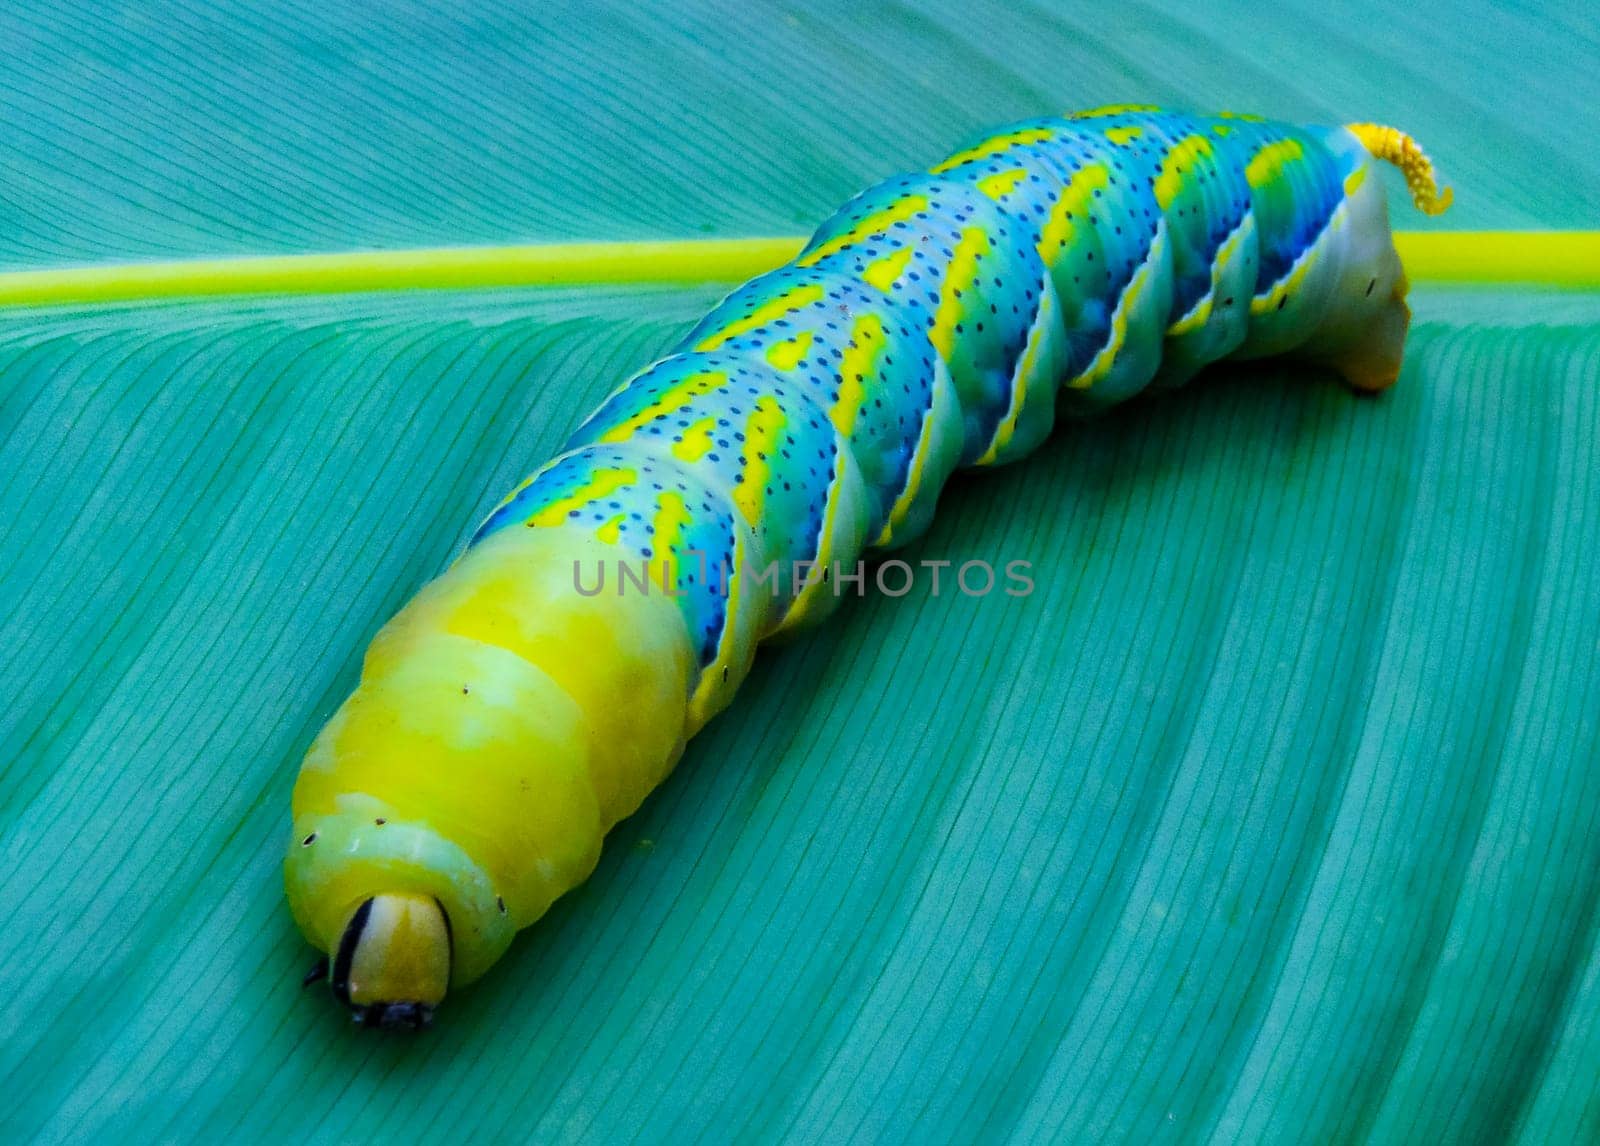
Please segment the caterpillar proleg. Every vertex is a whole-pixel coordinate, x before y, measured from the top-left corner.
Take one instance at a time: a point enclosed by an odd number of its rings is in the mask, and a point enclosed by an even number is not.
[[[796,259],[734,290],[665,357],[625,382],[575,432],[564,449],[495,507],[458,559],[376,634],[356,688],[311,745],[295,789],[285,882],[294,916],[308,940],[327,955],[333,990],[365,1023],[422,1026],[448,990],[478,979],[524,929],[594,869],[605,834],[668,775],[692,735],[732,700],[762,640],[818,623],[839,600],[823,571],[905,544],[928,527],[940,489],[957,468],[999,466],[1028,454],[1049,434],[1058,414],[1091,413],[1151,387],[1175,387],[1218,360],[1290,355],[1332,368],[1357,390],[1379,391],[1397,380],[1410,312],[1375,159],[1401,166],[1418,207],[1433,214],[1447,206],[1426,156],[1406,134],[1372,124],[1310,129],[1241,116],[1204,117],[1116,107],[1012,125],[922,172],[893,177],[855,197],[822,225]],[[591,591],[595,577],[628,569],[656,591]]]

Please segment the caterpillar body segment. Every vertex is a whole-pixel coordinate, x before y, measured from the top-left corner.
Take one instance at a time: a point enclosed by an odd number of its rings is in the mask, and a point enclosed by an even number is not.
[[[761,642],[820,622],[842,596],[830,577],[925,530],[942,486],[957,468],[1006,464],[1038,446],[1059,415],[1096,411],[1147,388],[1180,386],[1211,361],[1289,354],[1331,366],[1358,389],[1379,390],[1396,380],[1409,314],[1375,158],[1398,164],[1425,210],[1446,202],[1419,147],[1393,128],[1302,128],[1245,117],[1195,117],[1132,107],[1014,124],[923,172],[892,178],[859,195],[823,224],[796,260],[733,291],[666,356],[619,387],[554,457],[490,513],[457,561],[377,633],[355,690],[311,746],[295,790],[285,883],[304,935],[329,957],[334,992],[365,1022],[420,1026],[446,991],[481,976],[522,929],[593,870],[605,833],[667,776],[691,736],[732,700]]]

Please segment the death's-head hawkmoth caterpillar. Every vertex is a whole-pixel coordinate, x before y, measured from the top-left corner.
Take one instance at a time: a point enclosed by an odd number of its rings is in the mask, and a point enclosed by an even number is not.
[[[888,179],[843,206],[792,262],[735,290],[666,357],[625,383],[574,433],[565,450],[510,494],[480,527],[461,557],[376,634],[356,689],[311,745],[296,787],[285,881],[294,915],[306,937],[328,956],[333,990],[366,1023],[421,1026],[447,991],[482,976],[514,937],[593,870],[605,833],[662,781],[694,734],[732,699],[762,639],[819,621],[838,599],[824,572],[910,540],[927,526],[942,485],[956,468],[1000,465],[1029,453],[1050,431],[1058,411],[1091,412],[1151,386],[1176,387],[1216,360],[1288,354],[1330,366],[1358,390],[1382,390],[1397,378],[1410,311],[1374,158],[1400,165],[1421,210],[1444,210],[1429,161],[1406,134],[1374,125],[1306,129],[1244,116],[1192,117],[1138,106],[1018,123],[923,172]],[[659,591],[587,592],[575,571],[631,568]]]

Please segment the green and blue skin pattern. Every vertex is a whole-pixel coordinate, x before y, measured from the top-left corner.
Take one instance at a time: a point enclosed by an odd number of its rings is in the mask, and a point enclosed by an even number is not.
[[[1349,178],[1371,160],[1358,145],[1329,146],[1333,133],[1235,117],[1205,118],[1140,110],[1017,124],[953,156],[930,172],[896,176],[864,192],[823,223],[800,257],[734,291],[665,358],[629,381],[580,426],[561,455],[492,512],[472,541],[530,525],[559,505],[565,517],[550,527],[603,533],[622,558],[644,563],[668,547],[678,573],[677,600],[698,648],[700,674],[718,676],[749,661],[727,619],[741,569],[779,563],[778,592],[763,583],[743,604],[764,615],[752,629],[761,637],[816,618],[838,594],[820,580],[795,595],[794,562],[853,569],[861,554],[901,545],[924,531],[944,481],[957,468],[1000,465],[1026,455],[1049,434],[1058,411],[1089,412],[1129,398],[1149,385],[1178,386],[1205,364],[1249,348],[1253,316],[1274,351],[1289,349],[1320,320],[1280,287],[1328,234]]]
[[[841,207],[793,261],[734,290],[664,358],[624,383],[575,432],[563,450],[493,510],[458,560],[377,634],[357,689],[312,746],[296,788],[286,879],[294,914],[311,942],[334,957],[336,991],[349,1002],[437,1001],[444,988],[476,979],[523,928],[593,870],[604,834],[665,778],[693,734],[732,699],[761,641],[817,622],[854,591],[838,587],[864,556],[902,546],[928,527],[940,490],[956,469],[1007,464],[1037,448],[1059,416],[1093,413],[1152,387],[1180,386],[1210,361],[1291,353],[1331,366],[1359,389],[1380,389],[1395,379],[1405,330],[1404,283],[1372,157],[1346,128],[1303,128],[1238,116],[1205,117],[1116,108],[1013,125],[923,172],[889,178]],[[654,590],[618,585],[622,566],[644,571]],[[433,934],[448,934],[449,955],[415,955]]]

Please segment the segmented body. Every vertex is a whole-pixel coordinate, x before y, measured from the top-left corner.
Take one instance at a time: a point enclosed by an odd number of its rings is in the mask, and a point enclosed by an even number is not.
[[[1351,349],[1380,276],[1389,313],[1404,291],[1369,153],[1352,131],[1125,108],[1018,124],[921,173],[892,178],[864,192],[823,224],[796,260],[733,291],[666,357],[624,384],[574,433],[565,450],[503,501],[477,531],[461,560],[378,636],[357,692],[313,747],[296,794],[296,838],[288,864],[290,896],[307,936],[330,952],[353,905],[386,880],[438,897],[455,922],[456,983],[475,977],[522,927],[592,869],[604,830],[631,811],[670,768],[686,740],[732,698],[761,640],[821,619],[839,599],[824,571],[909,541],[926,528],[945,480],[958,468],[1000,465],[1025,455],[1047,436],[1059,411],[1092,412],[1152,386],[1176,386],[1216,359],[1303,350],[1375,388],[1393,379]],[[655,597],[595,583],[625,563],[646,571]]]
[[[944,481],[955,468],[1000,465],[1032,451],[1051,430],[1059,403],[1084,411],[1126,399],[1156,380],[1172,386],[1246,343],[1254,316],[1257,338],[1276,343],[1320,314],[1293,289],[1329,230],[1366,152],[1337,154],[1310,132],[1258,121],[1128,111],[1021,124],[953,156],[926,173],[893,178],[861,194],[824,223],[795,262],[741,287],[699,323],[669,356],[628,382],[582,425],[560,456],[495,510],[473,538],[474,545],[500,530],[532,526],[591,531],[637,562],[667,559],[686,625],[698,641],[697,720],[720,708],[749,658],[751,638],[789,629],[825,610],[837,596],[819,576],[797,596],[793,563],[851,566],[864,551],[901,545],[925,529]],[[742,571],[779,565],[778,590],[747,584]]]

